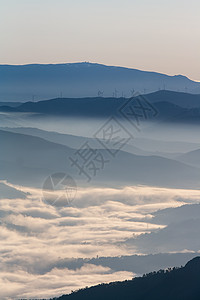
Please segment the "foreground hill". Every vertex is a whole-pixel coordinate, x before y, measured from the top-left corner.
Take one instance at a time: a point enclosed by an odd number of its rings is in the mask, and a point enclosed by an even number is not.
[[[108,66],[100,64],[90,63],[83,63],[50,64],[44,65],[40,64],[24,65],[0,65],[0,79],[1,83],[0,92],[0,101],[27,101],[33,98],[37,100],[48,98],[54,98],[61,94],[66,97],[81,97],[88,96],[93,97],[97,95],[99,90],[104,91],[104,96],[108,97],[114,94],[119,98],[122,94],[131,97],[131,90],[148,93],[156,91],[160,89],[165,89],[177,91],[186,91],[193,93],[200,93],[200,83],[191,80],[184,76],[178,75],[174,76],[170,76],[154,72],[147,72],[134,69],[119,67]]]
[[[153,272],[142,277],[133,279],[132,281],[116,282],[108,284],[104,284],[80,290],[69,295],[64,295],[57,299],[62,300],[98,300],[109,300],[113,299],[118,300],[147,300],[145,299],[154,300],[200,300],[200,257],[197,257],[187,263],[184,267],[167,271],[161,270],[158,272]]]

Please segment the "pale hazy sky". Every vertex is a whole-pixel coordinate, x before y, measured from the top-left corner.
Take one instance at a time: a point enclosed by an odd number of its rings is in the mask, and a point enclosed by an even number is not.
[[[52,63],[86,61],[137,68],[145,70],[152,70],[170,74],[183,74],[200,81],[200,0],[87,0],[0,0],[0,35],[1,39],[0,56],[0,64]]]

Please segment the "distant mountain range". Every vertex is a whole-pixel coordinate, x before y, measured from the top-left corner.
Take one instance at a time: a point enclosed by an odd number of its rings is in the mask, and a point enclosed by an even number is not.
[[[73,176],[75,180],[87,182],[85,176],[80,176],[77,168],[71,166],[70,157],[74,157],[76,149],[52,142],[39,137],[0,130],[0,138],[3,142],[0,148],[0,179],[5,179],[11,182],[20,184],[21,182],[33,186],[40,186],[46,177],[58,171],[68,173]],[[157,156],[155,155],[145,156],[132,154],[124,151],[119,151],[116,158],[111,159],[106,149],[95,149],[101,154],[104,159],[109,161],[92,181],[90,184],[103,185],[103,186],[109,182],[111,186],[129,184],[133,185],[140,184],[159,186],[193,188],[199,186],[200,169],[175,160]]]
[[[198,150],[191,151],[187,153],[181,155],[177,157],[177,160],[193,166],[197,166],[200,167],[200,149],[196,149]]]
[[[108,66],[100,64],[84,62],[84,63],[47,64],[13,65],[0,65],[0,101],[21,101],[40,100],[61,97],[61,95],[64,97],[94,97],[98,95],[108,97],[122,97],[120,96],[130,97],[134,91],[146,94],[160,90],[167,89],[167,90],[194,93],[200,93],[200,83],[191,80],[184,76],[180,75],[170,76],[154,72],[141,71],[136,69],[126,68],[122,67]]]
[[[143,121],[148,120],[155,120],[167,122],[193,123],[200,123],[200,95],[196,95],[167,91],[165,90],[141,96],[137,96],[129,99],[121,98],[88,97],[84,98],[58,98],[34,102],[27,102],[14,107],[12,103],[10,105],[0,104],[0,112],[30,112],[40,114],[60,116],[77,117],[103,118],[116,117],[127,119],[128,118],[135,122],[137,121],[135,115],[131,113],[131,105],[135,114],[139,116],[140,115],[139,119]],[[145,119],[144,117],[142,109],[138,106],[143,105],[147,110]]]
[[[153,300],[199,300],[200,296],[200,281],[199,277],[200,271],[200,257],[196,257],[187,263],[185,267],[168,269],[166,270],[161,270],[157,272],[152,272],[141,277],[137,277],[132,280],[120,282],[115,282],[108,284],[101,284],[93,287],[87,288],[74,292],[69,295],[64,295],[56,299],[59,300],[104,300],[109,300],[113,299],[120,300],[142,300],[146,299]]]

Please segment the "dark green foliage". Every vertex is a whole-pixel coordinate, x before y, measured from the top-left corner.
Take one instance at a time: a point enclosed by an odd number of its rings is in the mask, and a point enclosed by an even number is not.
[[[185,267],[168,269],[169,270],[162,270],[143,275],[143,277],[136,278],[132,280],[121,282],[115,282],[108,284],[102,284],[89,288],[82,289],[69,295],[64,295],[57,299],[62,300],[107,300],[131,300],[180,300],[200,300],[200,257],[196,257],[196,258],[187,263]]]

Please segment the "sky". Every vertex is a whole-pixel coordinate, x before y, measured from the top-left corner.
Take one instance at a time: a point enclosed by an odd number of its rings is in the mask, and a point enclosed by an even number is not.
[[[91,0],[0,0],[0,33],[1,39],[0,64],[56,63],[86,61],[135,68],[143,70],[151,70],[171,75],[182,74],[194,80],[200,81],[200,61],[199,57],[200,43],[200,0],[194,0]]]

